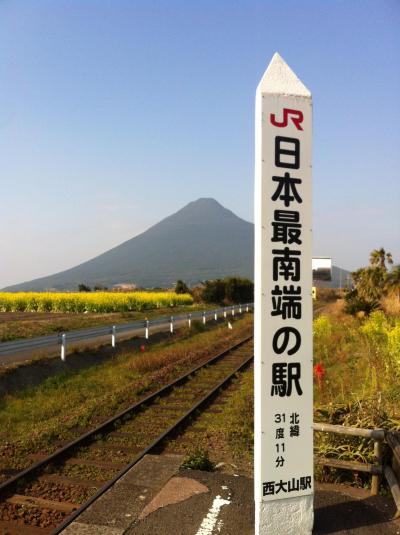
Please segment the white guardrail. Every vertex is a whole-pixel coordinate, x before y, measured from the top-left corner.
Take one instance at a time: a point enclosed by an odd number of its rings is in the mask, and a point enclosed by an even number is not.
[[[209,317],[217,321],[219,317],[227,318],[230,316],[234,316],[236,312],[241,313],[253,309],[254,303],[246,303],[210,310],[200,311],[173,316],[157,318],[150,320],[142,320],[131,323],[104,326],[72,331],[45,336],[22,339],[0,343],[0,364],[1,362],[1,357],[23,352],[47,348],[59,345],[61,346],[61,358],[64,362],[66,358],[67,343],[81,342],[91,339],[109,335],[111,338],[111,346],[115,347],[117,340],[117,335],[123,333],[130,331],[143,329],[145,338],[149,339],[151,327],[156,327],[168,326],[171,333],[174,331],[174,324],[186,320],[190,328],[192,320],[201,319],[204,325]]]

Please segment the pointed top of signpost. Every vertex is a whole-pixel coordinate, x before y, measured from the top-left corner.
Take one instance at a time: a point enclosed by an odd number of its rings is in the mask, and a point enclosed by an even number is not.
[[[269,64],[259,84],[257,90],[263,93],[289,95],[305,97],[311,98],[311,93],[295,74],[278,53],[276,52]]]

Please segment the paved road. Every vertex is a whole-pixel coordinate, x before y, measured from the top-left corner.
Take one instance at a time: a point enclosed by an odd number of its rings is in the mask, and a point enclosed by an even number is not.
[[[56,357],[60,358],[60,345],[55,345],[50,347],[37,350],[26,351],[0,357],[0,366],[6,366],[27,361],[40,357]],[[67,356],[78,349],[82,349],[88,347],[93,347],[101,345],[111,345],[111,335],[106,335],[79,342],[73,342],[67,346]],[[140,327],[118,334],[117,337],[117,346],[119,341],[127,340],[134,337],[144,337],[145,331],[144,327]],[[164,325],[150,326],[150,339],[152,334],[160,332],[168,332],[170,327],[168,322]],[[187,325],[187,320],[183,319],[174,321],[174,329]],[[213,318],[208,318],[206,323],[215,322]],[[220,315],[219,322],[224,321]],[[194,321],[201,321],[201,319],[191,320]],[[239,317],[237,311],[235,317]]]

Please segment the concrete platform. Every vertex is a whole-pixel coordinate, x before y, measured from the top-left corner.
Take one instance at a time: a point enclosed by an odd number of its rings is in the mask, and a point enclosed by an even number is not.
[[[146,505],[150,502],[163,487],[178,471],[183,459],[182,455],[169,455],[159,456],[147,455],[136,465],[108,491],[79,516],[79,521],[74,522],[63,531],[63,535],[111,535],[122,535],[136,521]]]
[[[196,471],[181,470],[178,475],[193,479],[208,488],[208,492],[196,495],[185,501],[181,501],[169,506],[155,511],[150,515],[134,524],[126,533],[126,535],[148,535],[161,534],[188,535],[209,535],[213,534],[234,535],[254,535],[253,480],[245,477],[236,477],[229,475]]]
[[[80,518],[62,532],[66,535],[254,535],[253,479],[238,477],[217,472],[211,473],[179,469],[183,457],[179,455],[168,455],[158,456],[148,455],[119,482],[86,511],[82,514]],[[389,498],[369,496],[368,492],[361,489],[353,489],[343,485],[318,485],[315,500],[315,524],[314,535],[336,534],[345,535],[400,535],[400,520],[392,521],[395,510],[393,501]]]

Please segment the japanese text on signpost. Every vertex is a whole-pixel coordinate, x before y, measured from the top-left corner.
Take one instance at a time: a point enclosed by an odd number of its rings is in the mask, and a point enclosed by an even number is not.
[[[313,493],[312,410],[312,346],[311,191],[311,99],[288,95],[283,96],[269,91],[267,86],[261,97],[256,118],[260,122],[259,165],[260,180],[257,191],[260,196],[256,224],[261,225],[256,248],[260,265],[258,290],[262,292],[258,304],[258,341],[259,354],[257,370],[261,443],[259,454],[262,459],[258,464],[260,487],[257,492],[263,501],[273,500]]]

